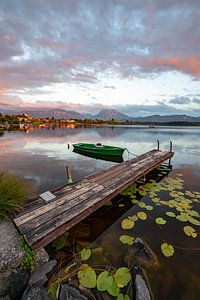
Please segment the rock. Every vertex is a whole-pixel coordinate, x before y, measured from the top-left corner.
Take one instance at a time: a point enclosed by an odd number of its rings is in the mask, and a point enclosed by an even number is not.
[[[0,220],[0,269],[13,268],[17,268],[21,263],[23,259],[24,254],[20,246],[20,240],[18,232],[13,223],[10,219],[6,219],[8,220]]]
[[[30,287],[36,285],[41,287],[48,281],[47,274],[51,272],[55,266],[57,262],[56,260],[52,260],[44,264],[39,266],[32,274],[28,284]]]
[[[151,294],[148,287],[146,280],[144,278],[143,273],[141,269],[137,267],[134,267],[134,271],[133,269],[134,275],[134,281],[133,281],[135,292],[135,298],[133,299],[140,300],[150,300],[152,299]]]
[[[136,238],[133,245],[131,249],[131,252],[134,256],[136,264],[140,265],[141,266],[148,266],[152,265],[157,264],[157,258],[155,254],[153,252],[140,238]]]
[[[22,298],[20,299],[23,300],[49,300],[49,298],[46,292],[43,287],[34,286],[32,287],[26,291],[24,293]]]
[[[3,296],[5,296],[6,295],[8,290],[9,290],[9,286],[10,280],[9,280],[11,272],[7,271],[3,272],[0,272],[0,297]]]
[[[49,260],[49,256],[47,252],[46,252],[44,248],[42,248],[36,251],[35,259],[35,263],[37,267],[38,267],[43,264],[48,262]]]
[[[28,280],[28,274],[24,271],[17,271],[15,270],[11,272],[4,272],[0,274],[0,296],[3,296],[8,295],[13,299],[17,299],[22,295],[24,290],[25,290]]]
[[[17,272],[12,272],[10,276],[10,282],[9,287],[8,294],[11,298],[12,300],[19,299],[22,295],[26,287],[28,280],[28,276],[27,272],[23,271],[19,271]]]
[[[59,300],[88,300],[88,298],[82,294],[80,290],[74,287],[67,284],[63,285],[62,284]]]
[[[8,295],[4,297],[0,297],[0,300],[12,300],[9,295]]]

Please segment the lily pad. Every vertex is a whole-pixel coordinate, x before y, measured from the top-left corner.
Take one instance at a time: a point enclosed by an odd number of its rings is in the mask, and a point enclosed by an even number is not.
[[[196,238],[197,236],[197,234],[194,228],[190,226],[185,226],[183,229],[183,230],[187,236],[192,236],[190,237]]]
[[[132,245],[133,245],[134,241],[134,237],[133,237],[129,235],[121,235],[119,238],[120,241],[125,244]]]
[[[122,229],[126,229],[124,230],[130,229],[134,227],[134,221],[127,218],[123,220],[122,219],[121,225]]]
[[[138,218],[142,220],[146,220],[147,218],[147,214],[144,212],[138,212],[137,214]]]
[[[78,274],[78,278],[80,283],[83,287],[90,288],[95,288],[96,286],[96,274],[92,267],[86,264],[82,264],[79,269]]]
[[[155,220],[157,224],[164,225],[162,224],[166,224],[166,220],[162,219],[164,218],[158,217],[160,218],[156,218],[156,220]]]
[[[116,272],[114,276],[115,280],[115,281],[117,284],[119,288],[123,288],[125,286],[129,283],[131,279],[131,275],[127,267],[123,267],[119,268]]]
[[[176,214],[173,212],[166,212],[166,215],[170,217],[176,217]]]
[[[111,296],[117,297],[119,294],[120,290],[118,286],[114,280],[112,284],[107,290],[108,292]]]
[[[97,289],[100,291],[105,291],[112,286],[113,281],[113,277],[109,275],[107,271],[103,271],[105,272],[100,273],[97,279]]]
[[[127,295],[119,294],[117,298],[117,300],[130,300],[130,297]]]
[[[172,245],[165,243],[164,242],[161,246],[162,253],[167,257],[173,256],[174,252],[174,249]]]
[[[91,250],[90,249],[86,249],[84,248],[81,252],[81,260],[85,261],[88,260],[91,255]]]

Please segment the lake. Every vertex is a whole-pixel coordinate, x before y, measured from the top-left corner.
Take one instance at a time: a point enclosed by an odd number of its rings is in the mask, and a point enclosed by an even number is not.
[[[199,299],[200,291],[200,261],[199,218],[200,206],[199,201],[200,183],[200,127],[160,127],[150,128],[143,126],[133,126],[77,127],[72,125],[66,128],[37,129],[28,131],[9,131],[0,137],[0,171],[5,171],[10,174],[20,176],[30,185],[32,194],[37,194],[66,184],[66,164],[71,167],[73,180],[76,181],[89,174],[110,167],[116,163],[94,159],[72,152],[72,143],[80,142],[99,143],[128,148],[131,153],[138,155],[157,147],[157,140],[160,140],[160,150],[169,150],[169,141],[172,141],[175,154],[172,160],[173,169],[165,180],[162,176],[159,184],[163,184],[162,189],[151,195],[151,189],[139,198],[139,202],[134,204],[130,201],[136,199],[134,195],[120,195],[114,199],[112,205],[104,207],[82,222],[82,226],[77,226],[71,230],[70,235],[77,240],[77,250],[92,243],[96,248],[100,247],[111,265],[117,268],[126,264],[125,258],[130,251],[129,246],[120,242],[119,237],[123,234],[141,238],[154,252],[159,263],[152,266],[144,266],[155,299],[173,300],[178,299]],[[138,220],[130,230],[123,230],[122,221],[142,211],[148,216],[146,221]],[[174,252],[170,257],[164,256],[160,248],[164,242],[173,246]],[[195,231],[191,237],[182,231],[185,226],[191,226]],[[182,214],[180,218],[173,218],[165,214],[170,211]],[[158,224],[154,221],[159,217],[165,220],[167,224]],[[191,214],[191,220],[184,220],[183,214]],[[152,211],[144,208],[152,206]]]

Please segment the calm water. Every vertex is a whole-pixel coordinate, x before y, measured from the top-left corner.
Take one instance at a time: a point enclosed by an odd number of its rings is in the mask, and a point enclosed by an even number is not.
[[[79,142],[104,143],[128,148],[132,153],[141,154],[158,146],[156,140],[160,140],[160,149],[169,150],[169,140],[173,142],[174,159],[172,159],[173,169],[169,176],[174,177],[178,174],[183,174],[184,184],[184,190],[200,191],[200,128],[188,127],[165,127],[155,128],[118,126],[120,127],[92,127],[84,128],[80,127],[74,128],[39,129],[28,132],[5,132],[4,136],[0,137],[0,169],[14,175],[20,176],[28,181],[34,188],[33,193],[38,193],[66,184],[66,177],[65,166],[70,164],[74,181],[78,180],[84,176],[113,165],[114,163],[89,158],[72,152],[72,148],[68,149],[68,144]],[[147,222],[138,222],[137,226],[126,233],[121,230],[121,221],[128,216],[132,215],[138,211],[137,207],[127,204],[127,207],[105,207],[100,210],[92,217],[82,223],[86,225],[88,233],[83,240],[96,243],[109,253],[110,262],[117,267],[125,265],[124,258],[127,253],[127,246],[120,243],[119,238],[120,234],[131,234],[136,237],[140,237],[150,246],[157,256],[159,261],[159,268],[146,270],[148,274],[155,298],[171,300],[176,299],[200,299],[200,253],[199,226],[192,225],[196,230],[198,234],[196,239],[185,236],[182,232],[182,227],[189,224],[178,222],[173,219],[168,220],[168,224],[160,228],[151,219]],[[175,254],[169,258],[164,257],[160,250],[160,246],[163,241],[173,244],[175,248]],[[152,218],[163,211],[158,207],[151,214]],[[148,198],[144,197],[144,201],[149,202]],[[74,228],[75,233],[80,229]],[[197,203],[196,210],[200,209]]]

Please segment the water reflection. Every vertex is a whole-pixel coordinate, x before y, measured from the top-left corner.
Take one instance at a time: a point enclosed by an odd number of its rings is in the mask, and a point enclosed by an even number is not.
[[[57,187],[66,183],[65,165],[71,165],[74,182],[84,176],[113,165],[115,163],[98,160],[77,154],[72,152],[72,148],[68,149],[68,144],[76,143],[80,142],[95,143],[99,142],[105,144],[127,148],[134,154],[141,154],[152,149],[157,147],[156,139],[160,140],[160,148],[168,151],[170,139],[173,143],[173,149],[175,153],[173,160],[174,167],[181,166],[185,167],[187,165],[196,167],[199,163],[200,145],[199,132],[200,128],[179,128],[175,127],[165,128],[149,128],[142,126],[122,126],[112,127],[114,126],[98,127],[93,126],[89,127],[77,127],[48,129],[40,128],[26,133],[22,131],[7,132],[1,137],[0,142],[1,155],[0,156],[0,169],[30,179],[38,192]]]

